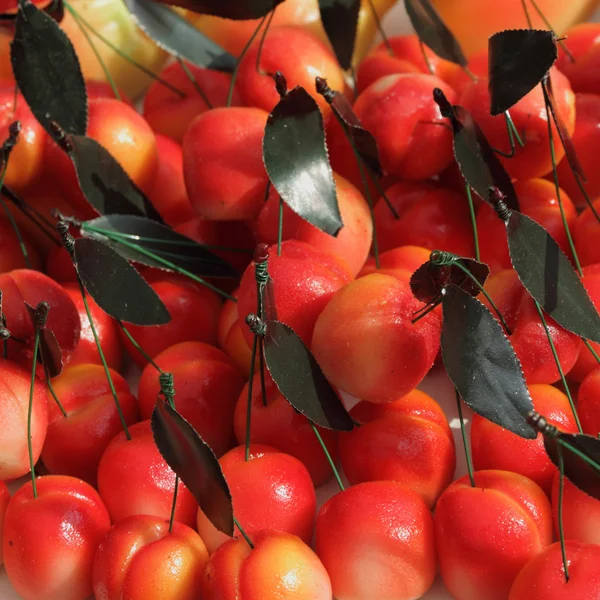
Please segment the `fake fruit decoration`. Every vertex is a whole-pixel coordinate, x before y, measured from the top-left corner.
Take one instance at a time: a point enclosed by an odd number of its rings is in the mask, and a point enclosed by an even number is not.
[[[597,25],[572,29],[572,40],[558,38],[583,7],[531,0],[500,6],[466,0],[402,0],[414,34],[387,37],[380,19],[394,1],[250,0],[246,2],[155,0],[36,3],[0,4],[0,199],[0,526],[7,576],[16,594],[37,600],[142,600],[157,598],[221,600],[425,600],[517,599],[533,596],[596,598],[600,486],[598,210],[594,156]],[[374,25],[382,31],[381,44],[370,48]],[[511,25],[480,44],[505,19]]]

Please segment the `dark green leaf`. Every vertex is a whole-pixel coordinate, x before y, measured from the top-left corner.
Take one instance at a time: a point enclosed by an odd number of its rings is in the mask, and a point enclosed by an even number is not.
[[[335,184],[326,147],[322,115],[316,102],[303,88],[297,87],[283,96],[269,117],[265,130],[263,145],[263,157],[270,180],[281,197],[291,209],[304,219],[319,229],[331,235],[336,235],[343,226],[339,210]]]
[[[545,437],[544,441],[547,454],[555,465],[559,467],[558,443],[561,447],[564,464],[564,471],[567,478],[580,489],[600,501],[600,470],[594,468],[567,446],[569,446],[582,453],[600,466],[600,439],[582,434],[562,434],[557,439],[550,437]]]
[[[478,414],[520,436],[529,439],[535,439],[536,433],[527,422],[527,416],[533,407],[520,364],[512,347],[498,322],[483,304],[455,285],[449,285],[445,290],[442,301],[443,313],[443,325],[441,341],[442,357],[449,376],[465,403]]]
[[[514,268],[527,291],[558,324],[575,334],[596,342],[600,342],[600,317],[584,286],[569,260],[552,237],[543,227],[526,215],[514,211],[506,223],[510,256]]]
[[[467,274],[454,264],[437,265],[429,261],[416,270],[411,277],[410,284],[413,295],[419,300],[428,304],[439,298],[444,288],[452,283],[474,297],[480,293],[480,289]],[[466,269],[470,271],[483,287],[491,271],[487,265],[473,259],[457,257],[455,262],[459,261]]]
[[[287,325],[278,321],[267,321],[267,333],[264,340],[264,352],[266,364],[272,378],[281,393],[295,409],[306,416],[311,422],[324,428],[340,431],[350,431],[354,423],[336,392],[326,378],[313,355],[293,330]]]
[[[508,30],[497,33],[489,38],[489,88],[491,103],[491,114],[495,116],[503,113],[511,108],[541,82],[558,57],[556,38],[552,31],[527,29],[523,30]]]
[[[155,0],[161,3],[188,9],[197,13],[211,15],[234,20],[240,20],[257,19],[263,17],[273,10],[285,0]]]
[[[30,3],[26,2],[20,6],[16,21],[16,29],[14,38],[11,44],[11,59],[14,76],[20,90],[35,117],[48,132],[53,136],[52,122],[57,122],[65,132],[72,134],[85,135],[87,126],[87,96],[85,84],[78,59],[70,40],[53,19]]]
[[[125,0],[134,22],[145,33],[160,47],[173,56],[190,62],[200,67],[225,71],[234,71],[236,64],[236,59],[226,51],[172,9],[148,0]]]
[[[234,529],[232,499],[228,486],[216,456],[190,424],[174,409],[158,398],[150,420],[155,442],[164,460],[179,477],[197,501],[202,511],[216,528],[227,535],[233,536]]]
[[[170,316],[165,306],[154,291],[131,265],[111,248],[98,240],[85,238],[75,239],[75,252],[76,268],[83,284],[89,294],[104,311],[115,319],[142,326],[161,325],[170,322]]]
[[[150,266],[170,270],[167,265],[146,254],[149,252],[172,263],[177,267],[184,269],[200,277],[227,277],[236,278],[240,275],[226,262],[196,242],[174,231],[170,228],[147,218],[132,215],[111,214],[83,223],[82,232],[84,236],[100,239],[109,245],[123,257]],[[135,244],[136,249],[118,242],[121,238],[126,244]],[[107,239],[107,234],[112,234],[111,239]],[[100,230],[108,233],[102,233],[94,230]]]
[[[45,365],[50,379],[59,375],[63,369],[63,364],[62,351],[53,332],[46,327],[40,331],[39,346],[39,359],[41,364]],[[36,309],[25,301],[26,308],[32,320],[35,330],[36,322]]]
[[[448,28],[436,10],[428,0],[405,0],[405,7],[414,29],[422,43],[427,46],[440,57],[463,67],[467,66],[468,62],[457,40]]]
[[[104,147],[94,140],[83,136],[68,136],[71,147],[69,154],[74,165],[80,187],[87,201],[101,214],[130,214],[147,217],[158,222],[163,222],[158,212],[139,188],[134,184],[121,166]]]
[[[361,3],[360,0],[319,0],[319,8],[322,23],[341,67],[345,70],[351,67],[352,59],[357,33],[358,21]]]

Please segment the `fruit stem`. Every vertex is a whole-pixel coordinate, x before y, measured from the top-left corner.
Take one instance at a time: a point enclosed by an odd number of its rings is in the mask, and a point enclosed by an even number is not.
[[[258,34],[262,26],[270,14],[266,14],[261,20],[258,26],[254,32],[253,32],[238,58],[232,76],[229,89],[226,103],[226,107],[230,107],[232,103],[234,89],[241,62]]]
[[[122,98],[113,78],[97,48],[87,31],[82,24],[77,13],[72,8],[69,4],[65,2],[64,5],[67,10],[72,16],[76,24],[86,39],[98,61],[107,81],[109,84],[116,99],[122,102]]]
[[[425,46],[423,42],[419,39],[419,44],[421,52],[427,68],[429,72],[431,75],[435,75],[435,71],[426,53]]]
[[[569,162],[569,165],[576,181],[580,191],[584,197],[587,204],[597,221],[600,223],[600,216],[588,194],[578,172],[572,167]]]
[[[169,525],[169,533],[172,532],[175,520],[176,507],[178,494],[179,480],[178,475],[175,475],[175,480],[172,505],[171,510]]]
[[[582,338],[582,340],[587,348],[596,360],[599,364],[600,362],[600,357],[588,340],[584,338]]]
[[[328,461],[330,465],[334,476],[341,491],[345,491],[345,487],[341,479],[340,475],[330,454],[323,440],[321,435],[314,423],[310,422],[313,431],[320,445],[323,450]]]
[[[553,339],[552,338],[542,309],[539,303],[534,299],[536,309],[539,315],[549,343],[562,383],[569,401],[570,406],[574,416],[579,432],[583,434],[583,431],[575,405],[558,356]]]
[[[254,549],[254,545],[247,534],[246,533],[241,526],[239,522],[236,518],[237,517],[233,516],[233,520],[234,524],[238,529],[251,549]]]
[[[196,78],[184,61],[180,57],[176,57],[176,59],[179,64],[196,91],[201,97],[206,104],[209,109],[215,108],[211,102],[208,97],[202,89],[198,83]]]
[[[33,457],[32,436],[32,425],[33,403],[33,399],[36,375],[37,363],[37,359],[39,347],[40,332],[37,320],[35,318],[35,335],[32,364],[32,370],[29,395],[27,425],[27,432],[28,452],[32,483],[33,498],[37,498],[37,492],[35,468]]]
[[[555,30],[537,4],[535,0],[529,0],[534,8],[548,29],[556,36]],[[558,38],[556,40],[571,62],[575,62],[575,58],[566,45],[563,39]]]
[[[596,471],[600,474],[600,465],[593,459],[589,457],[584,453],[574,446],[572,446],[569,442],[565,441],[561,438],[557,438],[557,443],[579,457]]]
[[[476,487],[472,459],[469,451],[462,407],[462,401],[457,389],[455,387],[455,393],[458,413],[459,417],[461,432],[467,467],[469,477],[471,485],[474,489]]]
[[[280,195],[279,202],[278,225],[278,231],[277,252],[277,256],[281,256],[282,243],[283,229],[283,218],[284,206],[282,197]]]
[[[62,414],[66,419],[68,416],[57,395],[53,387],[47,366],[43,359],[43,366],[45,374],[46,383],[49,391]]]
[[[428,314],[437,308],[441,302],[442,301],[435,301],[437,302],[432,302],[427,308],[427,309],[420,313],[416,318],[412,319],[411,324],[415,324],[416,323]]]
[[[509,138],[511,142],[511,148],[514,148],[514,144],[515,140],[518,145],[525,148],[525,143],[521,137],[515,125],[509,110],[504,113],[506,123],[508,128]]]
[[[265,407],[267,406],[267,400],[265,378],[264,343],[264,339],[260,335],[258,342],[259,365],[261,384],[262,402]],[[257,313],[261,319],[265,320],[266,318],[262,298],[263,289],[267,284],[260,282],[257,275]]]
[[[558,504],[557,509],[559,535],[564,572],[565,572],[565,579],[568,584],[569,581],[569,573],[564,531],[563,514],[564,477],[564,461],[563,452],[561,447],[558,443],[557,448],[559,472]]]
[[[163,373],[163,371],[151,357],[147,353],[140,345],[135,339],[125,326],[121,320],[115,320],[125,335],[132,344],[139,352],[145,359],[148,363],[154,367],[159,373]]]
[[[526,0],[521,0],[521,2],[528,26],[529,29],[533,29],[533,27],[529,11],[526,5]]]
[[[473,274],[457,260],[452,263],[453,265],[457,267],[470,277],[470,278],[484,296],[488,302],[492,307],[501,323],[506,331],[507,335],[512,335],[512,333],[506,322],[504,317],[488,293],[485,289]]]
[[[474,206],[470,185],[465,181],[465,186],[469,207],[470,218],[472,227],[473,234],[473,238],[475,250],[475,257],[478,262],[480,261],[480,253],[478,233],[476,220],[476,216]]]
[[[162,264],[172,270],[187,277],[219,294],[227,299],[237,303],[237,299],[188,271],[175,265],[175,264],[155,254],[136,244],[131,243],[122,237],[113,235],[113,232],[88,226],[83,222],[82,229],[100,234],[113,241],[121,244],[126,247],[130,248]]]
[[[551,109],[550,102],[546,86],[543,81],[541,85],[543,91],[545,107],[548,125],[548,132],[551,158],[553,170],[553,178],[559,207],[564,228],[575,263],[580,276],[583,277],[583,272],[566,217],[561,197],[556,161],[555,152],[554,141],[552,129],[552,120],[556,121],[556,117]]]
[[[369,6],[378,31],[381,36],[382,40],[388,51],[391,56],[395,56],[395,53],[387,36],[383,28],[380,16],[379,15],[374,4],[373,0],[368,0]]]
[[[93,28],[88,21],[67,2],[65,0],[63,4],[71,13],[79,19],[82,24],[86,27],[101,41],[126,61],[143,72],[151,78],[169,89],[178,95],[182,98],[186,97],[185,93],[174,86],[146,67],[129,56]]]
[[[258,50],[255,64],[255,68],[257,73],[263,75],[269,75],[261,69],[260,65],[260,61],[262,54],[263,48],[266,38],[267,34],[269,30],[275,14],[276,7],[270,12],[268,20],[266,24],[260,40]]]
[[[251,431],[252,400],[253,383],[258,342],[258,334],[254,335],[252,350],[248,386],[248,394],[247,407],[246,422],[245,445],[245,461],[248,462],[250,457]]]

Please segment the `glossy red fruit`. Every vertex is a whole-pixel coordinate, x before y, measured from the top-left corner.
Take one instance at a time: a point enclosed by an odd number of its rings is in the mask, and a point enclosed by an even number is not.
[[[144,272],[144,277],[163,302],[172,318],[166,325],[150,327],[127,325],[128,330],[136,341],[151,358],[174,344],[189,341],[198,341],[210,344],[217,344],[217,319],[222,303],[217,293],[200,284],[195,283],[185,276],[150,270]],[[146,366],[146,360],[121,331],[123,343],[130,355],[139,366]]]
[[[117,435],[107,447],[99,463],[97,479],[99,492],[114,523],[134,514],[154,515],[164,520],[170,518],[176,476],[161,456],[156,446],[149,421],[143,421],[128,428],[131,437],[128,441],[124,432]],[[179,484],[175,519],[189,526],[195,523],[197,507],[196,501],[181,481]]]
[[[433,524],[428,507],[416,493],[395,482],[383,481],[359,484],[335,495],[322,506],[317,519],[316,536],[316,550],[331,578],[334,597],[358,600],[370,600],[374,598],[385,598],[391,600],[407,600],[422,597],[434,581],[436,569]]]
[[[582,267],[600,262],[600,251],[597,243],[597,237],[600,233],[600,223],[592,211],[588,206],[579,216],[574,226],[573,233],[575,244]],[[593,203],[596,213],[600,215],[600,199],[596,199]]]
[[[173,529],[169,532],[169,522],[150,515],[133,515],[115,524],[101,542],[95,555],[93,569],[94,600],[132,600],[136,599],[157,600],[196,600],[200,597],[202,576],[209,555],[202,540],[194,530],[178,522],[173,523]]]
[[[34,308],[41,302],[47,302],[50,307],[46,326],[53,331],[62,351],[63,360],[67,361],[79,341],[81,328],[79,315],[76,307],[69,295],[61,286],[42,273],[26,269],[19,269],[6,273],[0,274],[0,288],[3,293],[2,306],[8,329],[14,337],[27,342],[24,344],[9,340],[8,345],[8,358],[17,362],[26,368],[31,368],[33,355],[34,327],[32,319],[24,303],[28,303]]]
[[[555,65],[569,80],[575,92],[582,93],[596,94],[600,93],[600,80],[597,73],[597,68],[600,63],[600,55],[598,51],[600,46],[600,31],[597,23],[589,22],[581,23],[569,28],[566,33],[568,40],[567,46],[573,58],[569,57],[561,48]]]
[[[456,460],[453,436],[442,409],[430,396],[418,390],[414,390],[408,394],[389,404],[381,405],[361,402],[352,409],[350,415],[362,425],[340,435],[340,456],[344,473],[352,485],[368,481],[395,481],[418,493],[429,507],[433,507],[441,493],[452,481]]]
[[[420,266],[429,261],[431,250],[417,246],[407,245],[395,248],[381,253],[379,257],[379,268],[377,268],[375,258],[373,257],[369,258],[362,269],[357,278],[374,273],[390,275],[408,284],[412,275]]]
[[[584,432],[595,437],[600,435],[600,364],[587,375],[581,384],[578,391],[578,396],[577,409]]]
[[[223,456],[219,461],[231,493],[235,516],[248,535],[265,530],[275,530],[290,533],[299,537],[307,544],[312,540],[316,511],[316,496],[310,475],[304,465],[297,459],[270,447],[256,444],[250,447],[249,461],[245,461],[245,447],[238,446]],[[216,529],[199,508],[197,522],[198,530],[211,554],[230,538]]]
[[[570,578],[566,581],[562,558],[561,546],[558,542],[548,547],[542,552],[530,560],[517,577],[510,591],[509,600],[596,600],[600,592],[600,546],[566,540],[566,549]]]
[[[468,476],[463,477],[449,486],[439,499],[434,516],[436,543],[442,578],[447,589],[458,600],[479,600],[484,597],[493,600],[505,600],[520,570],[534,557],[552,543],[552,522],[550,502],[539,486],[523,476],[504,471],[479,471],[474,474],[476,487],[471,487]]]
[[[290,454],[300,460],[308,470],[316,487],[328,481],[333,475],[332,469],[308,419],[294,409],[278,390],[268,372],[265,372],[265,389],[266,405],[263,401],[260,374],[256,374],[253,379],[251,406],[251,444],[268,445],[284,453]],[[239,444],[245,443],[248,399],[248,383],[239,395],[234,416],[234,429]],[[337,442],[338,436],[335,431],[319,428],[319,432],[333,460],[337,461],[338,447]]]
[[[123,428],[103,366],[98,365],[82,364],[67,369],[58,377],[53,380],[53,389],[67,414],[66,418],[55,402],[50,401],[48,431],[42,454],[42,460],[50,473],[68,475],[82,479],[93,485],[96,484],[98,465],[106,448],[113,438],[121,432]],[[112,370],[110,373],[125,421],[129,426],[138,421],[138,412],[135,398],[131,393],[125,378]]]
[[[173,374],[175,390],[174,402],[177,410],[196,430],[218,457],[234,446],[233,415],[238,396],[244,385],[244,379],[232,362],[221,350],[200,342],[184,342],[170,347],[155,357],[155,363],[164,371]],[[138,391],[138,402],[141,419],[150,419],[160,390],[160,384],[156,367],[147,364],[140,379]]]
[[[262,157],[262,143],[268,112],[257,108],[234,107],[213,109],[202,114],[191,123],[183,139],[184,176],[190,202],[200,217],[216,220],[242,220],[255,218],[262,208],[268,179]]]
[[[0,218],[0,273],[8,272],[17,269],[25,269],[28,265],[28,260],[32,269],[41,270],[42,261],[38,250],[27,233],[21,231],[20,233],[23,240],[27,255],[26,259],[22,251],[19,238],[8,219]]]
[[[10,500],[5,517],[3,542],[4,562],[9,581],[20,596],[27,600],[85,600],[92,592],[92,570],[94,554],[99,543],[110,528],[109,515],[98,493],[88,484],[78,479],[65,476],[45,476],[36,479],[37,498],[34,497],[31,482],[25,483]]]
[[[0,482],[0,540],[3,539],[4,525],[5,516],[7,507],[11,497],[9,489],[4,481]],[[4,564],[3,563],[3,546],[0,546],[0,565]]]
[[[244,331],[248,327],[246,323],[238,317],[238,310],[237,303],[232,300],[226,300],[219,315],[218,326],[218,345],[235,364],[239,371],[247,378],[250,371],[251,361],[251,350],[245,338]],[[260,367],[259,361],[255,361],[255,371]],[[238,294],[236,290],[232,295],[237,298]]]

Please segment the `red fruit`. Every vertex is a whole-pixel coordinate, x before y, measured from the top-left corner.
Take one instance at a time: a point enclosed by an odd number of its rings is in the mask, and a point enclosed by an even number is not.
[[[134,515],[116,523],[99,545],[93,564],[93,586],[95,600],[132,600],[139,597],[148,600],[196,600],[200,597],[202,576],[208,555],[205,545],[196,532],[183,524],[175,522],[169,532],[169,522],[149,515]]]
[[[283,532],[264,531],[252,535],[253,550],[244,539],[229,540],[224,544],[209,558],[203,575],[202,592],[203,600],[307,600],[330,600],[332,596],[331,583],[326,570],[314,552],[297,537]]]
[[[0,273],[5,273],[17,269],[23,269],[27,268],[27,262],[24,256],[21,248],[19,239],[9,220],[0,217]],[[41,270],[41,259],[37,248],[33,244],[28,234],[24,232],[20,232],[25,246],[31,268],[37,270]]]
[[[19,269],[6,273],[0,274],[0,288],[3,293],[2,306],[8,329],[14,337],[27,342],[24,344],[9,340],[8,345],[8,358],[17,362],[27,368],[31,368],[33,355],[34,331],[33,321],[24,303],[28,303],[34,308],[42,301],[48,302],[50,309],[47,321],[47,328],[53,331],[62,351],[63,360],[66,361],[75,348],[79,340],[81,327],[79,315],[76,307],[69,295],[61,286],[42,273],[26,269]]]
[[[226,300],[219,315],[218,326],[218,345],[228,356],[235,364],[240,372],[247,377],[250,370],[251,358],[251,350],[245,338],[244,331],[248,327],[246,323],[238,317],[238,308],[236,303],[231,300]],[[255,369],[259,369],[259,361],[255,361]],[[234,292],[233,296],[237,298],[238,294]]]
[[[112,87],[108,82],[97,80],[86,80],[86,90],[88,99],[103,98],[115,99],[116,97]],[[118,90],[122,101],[131,106],[134,106],[130,99],[120,90]]]
[[[471,443],[474,466],[476,470],[493,469],[511,471],[529,478],[536,483],[549,495],[556,469],[545,451],[543,436],[540,432],[535,440],[528,440],[518,436],[478,415],[473,416],[471,431]],[[562,431],[573,433],[577,432],[577,426],[567,396],[559,390],[549,385],[530,385],[529,388],[533,402],[534,409],[545,417],[549,423],[556,426]]]
[[[310,475],[304,465],[297,459],[268,446],[251,445],[249,460],[245,461],[245,448],[241,446],[235,448],[223,456],[219,461],[224,475],[228,483],[232,498],[234,513],[248,535],[265,530],[276,530],[296,535],[308,544],[313,536],[316,508],[316,496]],[[217,530],[199,508],[197,518],[198,530],[211,554],[230,538]]]
[[[235,440],[232,426],[234,409],[239,395],[244,385],[244,379],[232,362],[221,350],[200,342],[184,342],[173,346],[155,356],[155,363],[164,371],[173,374],[176,395],[174,400],[177,410],[196,430],[217,456],[221,456],[234,445]],[[138,392],[138,402],[141,419],[150,419],[160,390],[158,374],[154,366],[148,364],[141,375]]]
[[[511,158],[499,157],[508,173],[515,179],[529,179],[543,176],[552,171],[552,164],[548,133],[548,117],[545,110],[544,99],[541,86],[536,86],[533,90],[511,108],[510,113],[516,128],[525,142],[525,147],[516,146],[515,155]],[[482,78],[465,88],[457,103],[469,111],[474,119],[480,126],[491,145],[505,152],[511,152],[505,119],[503,115],[490,116],[490,101],[487,78]],[[557,108],[569,134],[573,134],[575,123],[575,96],[566,77],[555,69],[551,69],[552,85]],[[560,161],[565,153],[555,126],[552,124],[556,161]]]
[[[31,481],[26,483],[11,498],[5,515],[3,544],[4,562],[8,579],[18,594],[26,600],[85,600],[92,592],[92,569],[94,554],[99,543],[110,528],[110,518],[98,493],[88,484],[78,479],[65,476],[45,476],[36,479],[37,499],[33,494]]]
[[[453,436],[442,409],[430,396],[418,390],[414,390],[405,396],[389,404],[381,405],[360,402],[351,411],[352,417],[362,425],[340,435],[340,455],[344,473],[352,485],[368,481],[395,481],[418,493],[429,507],[433,507],[441,493],[452,481],[456,460]]]
[[[30,470],[27,437],[27,428],[31,372],[10,361],[0,359],[0,422],[2,426],[0,433],[0,479],[14,479],[27,474]],[[49,398],[46,386],[40,379],[36,379],[33,396],[31,430],[32,449],[34,465],[40,456],[46,436],[48,420],[48,406]]]
[[[53,389],[67,414],[66,418],[55,402],[49,401],[48,431],[41,458],[49,472],[77,477],[95,486],[99,462],[106,448],[113,438],[123,430],[122,426],[104,369],[101,365],[83,364],[65,370],[62,374],[53,380]],[[131,425],[139,420],[135,398],[130,392],[128,385],[123,377],[111,370],[111,376],[126,423]]]
[[[253,377],[251,427],[251,442],[255,444],[268,445],[284,453],[292,455],[302,462],[311,475],[314,486],[317,487],[330,479],[333,473],[325,454],[307,418],[294,409],[279,391],[267,372],[265,374],[266,406],[263,402],[260,373]],[[248,383],[239,396],[234,415],[234,429],[239,444],[245,443],[248,397]],[[337,458],[337,433],[331,430],[319,428],[320,434],[334,462]]]
[[[584,432],[595,437],[600,434],[600,365],[588,374],[579,387],[577,409]]]
[[[190,125],[183,139],[183,153],[185,182],[190,201],[194,209],[201,217],[216,220],[242,220],[255,218],[261,210],[268,180],[262,157],[262,142],[268,113],[256,108],[235,107],[213,109],[197,117]]]
[[[565,253],[571,254],[567,235],[563,222],[554,183],[543,179],[532,179],[515,182],[514,186],[516,194],[519,200],[520,212],[530,217],[544,227],[553,237]],[[479,237],[481,260],[487,264],[493,272],[512,268],[507,241],[506,226],[489,204],[482,203],[477,213],[477,226]],[[571,231],[577,218],[575,207],[567,195],[562,190],[560,195],[567,223]]]
[[[407,284],[388,275],[372,274],[356,280],[339,291],[320,314],[315,326],[312,348],[314,355],[330,382],[339,388],[360,399],[377,403],[392,402],[412,391],[423,379],[433,364],[439,348],[441,317],[439,313],[433,313],[412,325],[413,314],[422,305],[412,294]]]
[[[574,133],[572,137],[576,152],[586,179],[584,186],[589,198],[593,199],[600,196],[600,174],[596,167],[596,163],[591,159],[600,139],[600,131],[598,127],[600,120],[600,95],[586,94],[577,93],[575,99],[576,119]],[[587,206],[585,199],[576,181],[566,157],[558,164],[558,173],[560,184],[565,190],[576,205],[580,207]],[[597,92],[600,93],[600,86]]]
[[[165,325],[150,327],[127,325],[127,329],[145,352],[152,358],[164,350],[180,342],[195,341],[216,344],[217,338],[217,318],[221,308],[221,300],[217,294],[201,284],[197,284],[184,276],[158,271],[144,271],[144,277],[160,298],[171,315],[171,321]],[[122,332],[123,342],[130,355],[139,366],[146,366],[146,360],[133,346]]]
[[[331,109],[325,99],[315,91],[315,77],[325,78],[332,90],[344,91],[345,85],[343,74],[333,53],[324,43],[308,30],[300,27],[273,27],[269,31],[261,50],[259,68],[256,67],[259,48],[259,39],[254,43],[241,61],[237,81],[237,86],[244,104],[257,107],[270,112],[280,100],[273,79],[268,75],[279,71],[285,76],[289,90],[299,85],[315,98],[324,116],[329,116]]]
[[[416,246],[407,245],[395,248],[381,253],[379,257],[379,270],[376,266],[375,258],[369,258],[361,271],[357,277],[361,277],[374,273],[390,275],[409,284],[412,275],[420,266],[429,261],[430,253],[428,249]]]
[[[288,240],[282,244],[281,256],[277,256],[277,246],[269,247],[269,257],[268,269],[273,281],[275,300],[278,319],[291,327],[306,344],[310,346],[317,317],[339,289],[352,279],[345,264],[339,261],[335,256],[317,249],[303,242]],[[253,334],[243,322],[247,315],[257,311],[257,298],[254,263],[251,263],[244,273],[240,285],[239,292],[238,315],[242,322],[242,332],[249,346],[253,343]]]
[[[324,233],[303,219],[284,204],[282,240],[293,239],[307,243],[321,250],[333,254],[346,263],[353,276],[361,269],[369,253],[372,241],[372,220],[368,206],[360,191],[349,182],[338,175],[334,175],[337,191],[337,197],[341,215],[344,225],[336,237]],[[254,235],[257,243],[276,244],[278,239],[278,230],[280,197],[272,186],[268,199],[255,222]]]
[[[488,279],[485,286],[492,299],[503,315],[512,333],[510,341],[519,359],[528,384],[557,382],[560,378],[547,336],[532,299],[526,291],[514,270],[504,270]],[[565,374],[571,370],[578,358],[580,341],[578,337],[562,328],[550,316],[544,315],[563,370]]]
[[[596,600],[600,592],[600,546],[588,544],[567,540],[566,547],[570,577],[567,584],[562,561],[561,546],[558,542],[550,546],[529,561],[519,574],[510,591],[509,600]]]
[[[592,211],[588,206],[579,216],[575,224],[573,231],[573,236],[577,252],[582,266],[600,263],[600,247],[597,241],[600,230],[600,223]],[[594,201],[593,205],[599,215],[600,213],[600,198]]]
[[[104,356],[109,367],[116,370],[120,368],[123,361],[123,349],[118,326],[115,320],[102,310],[90,296],[86,295],[87,304],[91,314],[94,325]],[[69,360],[69,367],[82,364],[90,364],[103,365],[101,360],[78,284],[67,284],[63,287],[74,303],[79,313],[81,328],[80,338]]]
[[[148,123],[157,134],[161,134],[181,143],[185,133],[192,121],[199,115],[214,107],[222,107],[226,105],[231,79],[231,75],[227,73],[198,67],[189,63],[185,65],[191,73],[196,82],[195,86],[179,63],[175,62],[168,66],[160,73],[160,77],[184,93],[183,97],[171,90],[162,83],[158,81],[153,82],[144,98],[143,114]],[[231,105],[236,106],[240,104],[239,93],[234,89]],[[196,86],[202,90],[203,96],[197,90]],[[209,100],[211,106],[207,105],[205,98]]]
[[[438,501],[434,517],[436,544],[439,559],[441,576],[448,591],[458,600],[505,600],[520,569],[552,542],[552,520],[550,503],[541,488],[523,476],[503,471],[481,471],[475,473],[476,487],[471,487],[468,476],[456,481],[447,488]]]
[[[1,481],[0,484],[0,539],[3,539],[4,525],[5,516],[7,507],[11,497],[10,492],[5,482]],[[0,546],[0,565],[4,564],[3,563],[3,548],[4,547]]]
[[[49,249],[46,256],[46,261],[45,270],[47,275],[52,279],[61,284],[68,283],[77,283],[76,271],[73,265],[73,262],[69,254],[63,246],[52,245]]]
[[[375,207],[375,221],[380,251],[384,252],[405,245],[421,246],[431,251],[435,249],[452,252],[460,256],[474,256],[473,235],[467,200],[454,191],[426,182],[399,182],[386,190],[387,197],[400,218],[396,218],[383,198],[379,199]]]
[[[32,186],[40,176],[43,170],[44,151],[47,135],[45,131],[34,116],[24,98],[20,93],[15,96],[15,83],[0,80],[0,144],[9,136],[8,128],[13,122],[18,121],[22,124],[18,142],[11,152],[5,177],[4,184],[20,193]]]
[[[377,141],[384,170],[398,178],[417,181],[427,179],[439,173],[449,165],[453,158],[452,135],[450,129],[431,123],[445,123],[433,99],[432,92],[435,87],[441,88],[451,103],[456,103],[456,94],[448,85],[434,76],[422,74],[400,74],[388,76],[377,81],[360,94],[354,106],[355,112],[365,128],[373,134]]]
[[[600,55],[598,51],[600,46],[600,29],[597,23],[579,23],[568,29],[565,35],[568,39],[567,46],[575,61],[571,59],[566,53],[560,50],[556,66],[569,80],[575,92],[595,94],[600,93],[600,81],[597,74],[597,70],[600,63]]]
[[[376,598],[385,598],[391,600],[407,600],[421,597],[429,589],[435,577],[436,563],[432,517],[427,506],[416,493],[395,482],[384,481],[359,484],[337,494],[324,504],[318,515],[316,533],[316,550],[331,578],[333,594],[336,598],[351,598],[355,600],[370,600]]]
[[[166,223],[174,227],[195,217],[195,212],[190,203],[185,185],[183,170],[183,155],[181,147],[178,143],[162,135],[156,135],[156,145],[159,159],[155,174],[149,183],[145,191],[147,196]]]
[[[128,441],[124,432],[117,435],[107,447],[99,463],[97,479],[99,492],[114,522],[136,514],[154,515],[164,520],[170,518],[176,476],[161,456],[155,444],[149,421],[143,421],[128,428],[132,439]],[[195,523],[197,504],[189,491],[181,481],[179,484],[175,520],[190,526]]]

